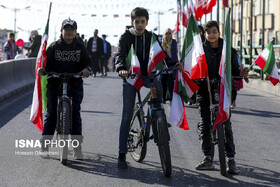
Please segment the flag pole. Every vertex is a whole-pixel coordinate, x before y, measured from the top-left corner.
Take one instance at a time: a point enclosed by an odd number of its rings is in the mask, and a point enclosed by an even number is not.
[[[47,25],[44,32],[45,32],[44,35],[46,32],[46,30],[50,29],[48,28],[49,26],[49,21],[51,12],[52,2],[50,2],[49,9],[48,17],[47,24]],[[42,56],[41,68],[42,67],[43,69],[44,60],[44,56]],[[43,41],[43,38],[42,39]]]

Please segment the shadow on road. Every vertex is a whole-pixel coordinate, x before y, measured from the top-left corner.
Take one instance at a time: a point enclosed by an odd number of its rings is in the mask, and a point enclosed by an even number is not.
[[[280,113],[268,111],[260,110],[251,109],[247,108],[243,108],[239,107],[238,109],[231,110],[232,113],[243,115],[247,115],[254,116],[270,118],[274,117],[275,118],[280,118]]]
[[[15,95],[8,99],[0,103],[0,128],[1,128],[17,115],[20,113],[25,109],[32,104],[32,99],[33,89],[29,89]]]
[[[136,186],[143,184],[148,185],[179,186],[241,186],[276,186],[280,184],[280,173],[262,168],[258,168],[253,166],[238,164],[239,173],[239,177],[229,175],[225,177],[217,178],[210,176],[203,171],[199,171],[191,170],[174,166],[172,168],[172,174],[170,178],[166,178],[163,174],[159,163],[148,161],[143,161],[143,163],[139,163],[139,165],[146,165],[149,168],[143,168],[143,166],[138,168],[133,166],[128,162],[129,168],[124,170],[117,168],[117,157],[112,155],[95,154],[87,152],[85,152],[85,159],[82,161],[75,161],[69,160],[67,166],[67,167],[84,172],[91,174],[96,175],[112,178],[118,178],[127,179],[131,180],[127,183],[131,184],[134,180]],[[210,172],[219,172],[218,168],[217,170]],[[132,165],[138,165],[136,162]],[[245,176],[240,178],[240,175]],[[248,183],[248,180],[253,181]]]

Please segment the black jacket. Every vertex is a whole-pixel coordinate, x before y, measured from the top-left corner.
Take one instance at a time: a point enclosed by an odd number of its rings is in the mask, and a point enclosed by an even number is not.
[[[205,40],[204,44],[203,42],[203,47],[205,54],[208,68],[209,78],[210,80],[215,78],[219,80],[220,80],[219,70],[222,53],[223,45],[223,39],[221,38],[219,38],[219,45],[217,49],[213,49],[210,45],[209,41]],[[231,55],[231,60],[232,76],[239,76],[240,72],[238,61],[238,54],[236,50],[232,48]],[[204,81],[197,81],[197,83],[200,88],[198,91],[198,95],[201,95],[208,96],[208,90],[206,80],[202,80]]]
[[[150,46],[152,34],[152,32],[148,32],[146,29],[143,34],[143,35],[140,36],[136,34],[134,28],[130,28],[126,30],[124,34],[122,34],[119,40],[118,51],[116,54],[116,71],[118,72],[121,70],[127,70],[126,63],[126,59],[129,52],[132,44],[139,61],[142,76],[143,75],[147,75],[147,69],[149,58]]]
[[[87,52],[85,46],[76,39],[75,38],[71,44],[67,44],[61,37],[58,41],[53,42],[48,48],[46,54],[47,52],[47,61],[46,66],[45,68],[47,72],[70,73],[77,73],[88,67],[89,65],[90,60]],[[76,86],[82,84],[82,79],[72,78],[74,79],[69,80],[69,84],[76,85]],[[58,79],[52,78],[47,82],[49,83],[58,84],[61,82],[56,80]]]
[[[36,35],[33,40],[30,46],[28,47],[24,47],[27,49],[31,51],[29,55],[27,56],[30,57],[37,57],[41,44],[41,42],[42,36],[40,35]]]
[[[97,35],[97,53],[98,57],[104,53],[103,46],[103,40],[99,37]],[[90,55],[92,54],[92,46],[93,38],[95,37],[91,37],[91,39],[90,37],[87,43],[87,50]]]
[[[205,53],[208,69],[209,75],[209,79],[216,78],[220,79],[219,70],[222,52],[223,46],[223,39],[221,38],[219,38],[219,45],[215,52],[215,50],[211,48],[209,41],[206,40],[203,44],[203,48]],[[236,50],[232,48],[231,55],[232,74],[232,76],[238,76],[240,72],[238,61],[238,55]]]

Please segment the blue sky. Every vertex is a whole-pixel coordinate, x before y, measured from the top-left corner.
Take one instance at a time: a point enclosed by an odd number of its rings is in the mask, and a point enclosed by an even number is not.
[[[141,0],[143,1],[135,0],[53,0],[50,20],[49,35],[49,43],[59,38],[61,24],[63,20],[69,17],[77,21],[78,27],[78,32],[85,35],[85,39],[91,37],[95,28],[99,29],[99,35],[106,34],[108,41],[115,45],[118,43],[119,36],[125,31],[125,26],[130,24],[130,17],[125,16],[130,13],[132,9],[138,6],[146,8],[150,10],[150,19],[146,30],[152,30],[158,26],[160,21],[160,33],[162,33],[164,29],[168,27],[172,29],[174,28],[176,21],[176,15],[173,11],[167,11],[172,8],[176,12],[176,0]],[[25,41],[27,41],[31,30],[39,29],[39,33],[43,34],[47,19],[48,11],[50,0],[0,0],[0,6],[3,5],[8,8],[0,7],[0,29],[4,29],[4,28],[12,30],[14,29],[14,22],[15,16],[14,9],[18,9],[16,15],[16,29],[19,33],[17,39],[21,38]],[[160,15],[160,20],[158,20],[158,11],[165,12]],[[118,15],[118,17],[114,19],[114,15]],[[27,10],[23,8],[30,6]],[[158,30],[154,32],[158,34]]]

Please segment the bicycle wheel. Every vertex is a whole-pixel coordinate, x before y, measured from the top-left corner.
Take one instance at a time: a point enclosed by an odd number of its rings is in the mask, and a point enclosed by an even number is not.
[[[169,143],[169,136],[167,124],[165,116],[162,111],[157,111],[155,115],[157,131],[157,137],[158,141],[157,143],[159,151],[160,159],[161,159],[161,163],[164,174],[166,177],[170,177],[172,171],[171,166],[171,157]]]
[[[131,128],[129,132],[128,143],[128,148],[132,157],[135,161],[139,162],[143,161],[146,155],[147,147],[147,142],[145,139],[143,126],[142,128],[142,121],[139,113],[134,120],[131,126]]]
[[[217,126],[218,142],[219,155],[220,171],[221,175],[225,176],[226,174],[226,166],[225,149],[225,139],[224,126],[225,125],[221,124]]]
[[[66,101],[62,101],[62,107],[60,113],[60,127],[59,125],[60,131],[59,140],[63,142],[62,146],[60,148],[60,160],[61,164],[65,165],[67,164],[68,152],[68,145],[67,141],[69,138],[71,123],[71,111],[69,103]]]

